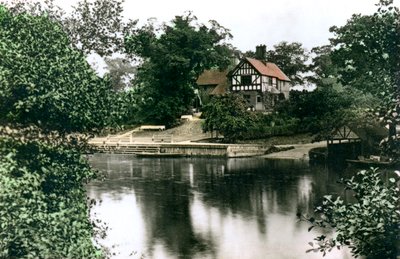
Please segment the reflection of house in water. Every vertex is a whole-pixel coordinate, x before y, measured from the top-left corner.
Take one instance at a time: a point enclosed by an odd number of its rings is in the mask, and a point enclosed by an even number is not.
[[[206,96],[222,95],[230,91],[236,93],[241,94],[247,101],[249,108],[258,111],[265,111],[274,107],[279,99],[289,99],[290,84],[290,80],[278,66],[271,62],[266,62],[265,58],[266,54],[266,45],[257,46],[256,53],[256,58],[250,58],[246,57],[241,60],[231,71],[207,70],[197,79],[197,84],[203,98],[209,98]]]

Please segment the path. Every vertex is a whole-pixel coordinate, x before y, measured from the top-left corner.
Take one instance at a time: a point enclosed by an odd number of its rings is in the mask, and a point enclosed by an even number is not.
[[[111,135],[106,137],[97,137],[90,140],[90,143],[113,143],[117,142],[130,143],[142,143],[144,144],[153,143],[153,135],[172,135],[172,143],[182,143],[201,140],[201,139],[205,139],[210,137],[210,133],[203,133],[201,125],[203,121],[197,118],[193,118],[192,120],[188,120],[184,122],[184,123],[177,127],[161,131],[139,130],[140,127],[134,129],[126,132],[122,134]]]
[[[196,117],[191,120],[187,120],[181,125],[177,127],[163,131],[144,131],[137,128],[127,132],[106,137],[98,137],[90,140],[89,142],[93,144],[104,144],[108,143],[112,145],[117,143],[122,144],[149,144],[154,143],[153,139],[153,135],[172,135],[172,142],[182,144],[205,139],[210,137],[210,133],[203,133],[201,125],[202,121]],[[312,148],[321,147],[326,147],[326,141],[321,141],[321,142],[301,144],[275,145],[277,147],[284,147],[293,146],[294,149],[263,155],[262,157],[269,159],[288,159],[309,160],[309,152]]]
[[[295,148],[289,150],[273,153],[265,155],[262,157],[269,159],[292,159],[305,160],[309,160],[309,156],[308,154],[311,149],[319,147],[326,147],[326,141],[322,141],[320,142],[310,143],[304,144],[282,145],[277,145],[277,147],[283,147],[292,146]]]

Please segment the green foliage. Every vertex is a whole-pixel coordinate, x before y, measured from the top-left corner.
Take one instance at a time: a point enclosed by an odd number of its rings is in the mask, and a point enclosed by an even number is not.
[[[309,58],[309,55],[305,49],[303,48],[301,43],[297,42],[290,43],[283,41],[276,45],[274,45],[274,49],[267,51],[267,61],[275,63],[290,79],[293,85],[300,84],[304,84],[304,78],[303,73],[308,72],[308,67],[306,64]]]
[[[129,85],[127,84],[133,79],[133,75],[136,71],[136,67],[134,66],[125,59],[121,58],[105,58],[105,62],[107,66],[108,71],[107,75],[108,74],[111,80],[111,86],[112,84],[114,90],[119,91],[127,89]]]
[[[55,0],[39,0],[25,1],[1,0],[0,3],[4,5],[14,14],[29,14],[33,16],[47,16],[54,22],[59,23],[68,36],[75,48],[81,50],[84,54],[95,53],[102,57],[109,56],[116,52],[123,53],[123,38],[125,34],[136,26],[137,20],[132,20],[124,21],[122,15],[123,9],[122,5],[124,0],[93,0],[95,1],[81,0],[75,4],[71,13],[67,13],[55,4]]]
[[[334,26],[330,30],[334,33],[335,37],[331,40],[331,44],[335,49],[332,53],[332,60],[340,68],[339,72],[341,81],[345,84],[377,95],[392,89],[396,74],[400,69],[400,14],[398,8],[391,4],[389,6],[381,5],[376,13],[372,15],[353,15],[346,25],[339,27]]]
[[[86,159],[82,157],[79,149],[67,141],[60,140],[56,141],[40,138],[40,131],[34,131],[12,130],[8,128],[1,128],[0,151],[0,258],[94,258],[102,256],[102,252],[94,246],[92,239],[96,233],[88,219],[88,205],[86,201],[86,192],[83,185],[95,177]]]
[[[302,91],[304,92],[291,91],[289,101],[277,109],[282,113],[285,113],[299,119],[301,123],[301,128],[305,129],[310,132],[315,134],[321,132],[330,132],[334,127],[345,123],[343,113],[346,108],[350,107],[352,100],[345,95],[339,93],[331,88],[319,88],[312,92]],[[318,106],[318,109],[314,108]]]
[[[97,232],[89,219],[89,211],[84,184],[96,176],[80,153],[85,149],[85,139],[78,138],[73,132],[89,132],[101,128],[110,123],[111,101],[115,98],[108,81],[99,78],[89,66],[80,51],[75,50],[60,25],[51,21],[49,17],[12,13],[0,4],[0,180],[0,258],[92,258],[103,257],[103,252],[93,243]]]
[[[48,16],[51,20],[56,21],[61,21],[64,16],[65,16],[65,12],[58,6],[55,3],[56,0],[41,0],[43,1],[37,0],[28,1],[18,0],[0,0],[0,5],[6,6],[7,10],[15,15],[18,14],[28,14],[34,16]]]
[[[82,50],[86,54],[93,52],[101,56],[110,56],[117,52],[123,52],[124,46],[124,35],[133,29],[137,25],[137,20],[129,20],[126,22],[123,21],[123,9],[122,5],[124,1],[122,0],[96,0],[94,1],[82,0],[75,5],[71,14],[63,19],[62,23],[64,28],[67,32],[75,46]]]
[[[136,114],[138,113],[138,108],[137,101],[138,97],[136,92],[133,90],[129,90],[127,91],[120,91],[112,94],[113,98],[112,100],[110,120],[107,124],[113,128],[117,128],[124,125],[131,125],[139,123],[136,118]]]
[[[367,256],[367,258],[396,258],[397,252],[397,242],[399,237],[400,207],[400,194],[398,183],[400,178],[390,178],[385,182],[379,172],[375,169],[359,171],[355,177],[344,181],[347,190],[354,194],[355,202],[348,203],[340,197],[334,198],[331,195],[325,196],[321,206],[317,206],[315,212],[319,218],[309,217],[302,218],[312,223],[309,231],[314,227],[331,228],[335,230],[334,236],[329,238],[324,235],[318,236],[315,243],[309,243],[314,247],[308,251],[322,252],[325,253],[336,247],[348,246],[355,257],[362,256]]]
[[[35,124],[42,128],[67,132],[84,131],[95,128],[100,128],[106,125],[110,111],[110,100],[109,96],[111,88],[109,82],[98,77],[85,60],[84,56],[73,48],[68,38],[59,24],[51,22],[46,16],[14,15],[6,11],[2,11],[0,15],[0,100],[0,122],[7,123]]]
[[[311,53],[313,57],[312,62],[309,66],[309,70],[314,73],[306,78],[308,81],[315,84],[319,87],[334,86],[338,84],[338,75],[337,71],[338,69],[333,62],[331,57],[332,51],[332,45],[325,45],[318,47],[312,48]]]
[[[255,118],[254,123],[250,124],[246,130],[243,134],[239,133],[240,139],[259,139],[266,138],[274,136],[286,136],[293,135],[297,133],[301,133],[301,129],[299,126],[299,119],[282,114],[277,113],[267,114],[263,114],[255,114]]]
[[[211,99],[210,103],[204,106],[202,116],[205,119],[203,127],[204,131],[217,131],[223,135],[226,142],[233,142],[245,135],[249,128],[254,124],[255,114],[247,110],[247,105],[242,96],[235,94],[229,94],[225,96],[217,96]]]
[[[389,129],[389,134],[388,138],[382,141],[382,149],[385,154],[398,159],[400,158],[400,135],[396,131],[396,125],[400,125],[400,87],[400,12],[398,7],[390,0],[387,1],[381,0],[378,5],[378,10],[372,15],[365,16],[359,15],[355,15],[342,27],[332,27],[330,31],[334,32],[335,36],[331,41],[334,50],[331,55],[332,61],[338,68],[338,77],[342,83],[361,90],[365,92],[371,93],[381,100],[379,109],[375,109],[375,114],[380,120],[383,125]]]
[[[168,125],[172,125],[178,117],[189,109],[193,101],[195,82],[198,77],[204,70],[216,66],[226,67],[230,61],[230,46],[224,42],[231,37],[228,31],[212,20],[209,27],[203,24],[198,24],[196,17],[190,14],[183,16],[178,16],[169,24],[164,24],[161,28],[157,28],[151,23],[137,30],[132,34],[126,37],[126,46],[129,53],[136,54],[143,58],[143,65],[139,68],[135,83],[138,88],[140,110],[138,114],[147,122],[160,123]]]

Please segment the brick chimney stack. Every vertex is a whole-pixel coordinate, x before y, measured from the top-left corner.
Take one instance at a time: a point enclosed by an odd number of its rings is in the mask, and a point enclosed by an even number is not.
[[[255,58],[263,62],[264,63],[266,63],[266,45],[259,45],[257,46],[256,47]]]

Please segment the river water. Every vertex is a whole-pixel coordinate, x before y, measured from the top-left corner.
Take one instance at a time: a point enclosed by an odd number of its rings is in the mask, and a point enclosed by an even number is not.
[[[332,172],[322,167],[310,167],[307,162],[288,160],[268,160],[261,158],[224,159],[210,158],[138,158],[133,156],[115,155],[96,155],[91,158],[91,162],[94,167],[107,174],[106,181],[95,181],[88,185],[88,196],[103,201],[93,208],[93,215],[107,224],[109,228],[107,237],[101,242],[115,254],[113,258],[223,258],[231,259],[242,258],[256,259],[267,258],[275,259],[286,258],[351,258],[348,251],[334,250],[325,257],[318,253],[304,253],[310,247],[309,242],[323,230],[306,231],[309,225],[296,219],[296,212],[310,213],[325,194],[344,194],[342,186],[336,183],[346,173]]]

